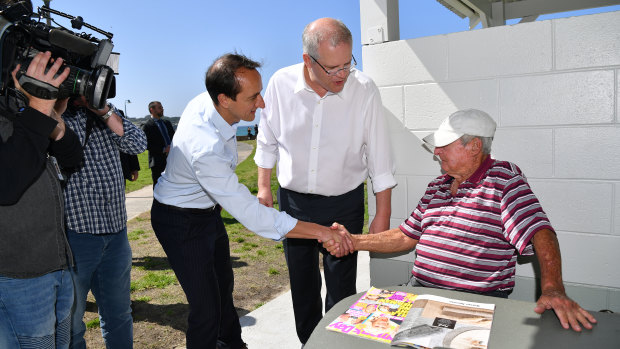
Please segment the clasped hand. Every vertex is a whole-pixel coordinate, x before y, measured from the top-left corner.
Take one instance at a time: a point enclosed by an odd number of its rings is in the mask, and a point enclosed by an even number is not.
[[[332,255],[336,257],[341,257],[349,254],[355,252],[355,248],[353,242],[352,236],[346,229],[343,225],[334,222],[330,228],[330,231],[333,238],[328,240],[319,241],[323,243],[323,247]]]

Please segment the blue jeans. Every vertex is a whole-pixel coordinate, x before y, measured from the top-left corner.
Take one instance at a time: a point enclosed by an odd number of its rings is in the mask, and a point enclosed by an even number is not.
[[[66,270],[59,270],[39,277],[24,279],[17,279],[0,276],[0,348],[68,348],[70,336],[70,314],[73,301],[73,285],[70,273]]]
[[[124,228],[121,232],[110,234],[101,234],[77,233],[71,230],[67,230],[67,237],[74,255],[75,267],[72,272],[75,289],[75,304],[72,314],[71,339],[71,348],[87,348],[83,337],[86,329],[83,319],[86,307],[86,301],[89,290],[93,292],[98,308],[102,335],[107,348],[120,349],[133,348],[133,322],[131,314],[130,283],[130,276],[132,260],[132,255],[127,236],[127,232]]]

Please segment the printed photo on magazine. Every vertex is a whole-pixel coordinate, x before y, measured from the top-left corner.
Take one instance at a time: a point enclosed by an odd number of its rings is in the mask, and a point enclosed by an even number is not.
[[[394,346],[414,347],[423,349],[436,347],[460,349],[486,349],[488,342],[495,308],[494,304],[470,302],[430,295],[418,295],[406,317],[401,324],[391,343]]]
[[[391,291],[372,287],[344,313],[327,326],[328,330],[347,334],[378,341],[385,343],[391,343],[393,338],[404,318],[413,304],[416,296],[414,294],[397,291]]]

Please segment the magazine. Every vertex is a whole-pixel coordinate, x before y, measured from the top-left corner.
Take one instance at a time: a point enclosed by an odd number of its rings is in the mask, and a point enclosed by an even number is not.
[[[436,347],[462,349],[487,349],[495,306],[495,304],[470,302],[430,295],[418,295],[415,300],[407,316],[401,324],[391,343],[394,346],[410,346],[416,348],[432,348]]]
[[[495,305],[493,304],[468,302],[430,295],[420,295],[399,291],[393,291],[371,287],[365,294],[326,327],[328,330],[378,341],[396,346],[405,346],[424,349],[436,347],[482,349],[487,348]]]
[[[329,330],[387,343],[391,343],[394,336],[412,306],[417,295],[399,291],[391,291],[372,287],[345,312],[326,327]]]

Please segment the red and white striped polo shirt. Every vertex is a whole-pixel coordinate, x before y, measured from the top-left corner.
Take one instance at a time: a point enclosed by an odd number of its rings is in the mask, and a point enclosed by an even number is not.
[[[412,274],[422,285],[450,289],[457,289],[476,292],[509,291],[513,289],[517,254],[532,255],[534,251],[530,241],[536,232],[542,229],[553,229],[546,215],[520,169],[510,162],[494,160],[489,156],[471,177],[460,185],[456,196],[451,196],[450,187],[453,178],[446,174],[435,179],[428,186],[426,192],[409,218],[399,226],[401,231],[411,238],[419,240]]]

